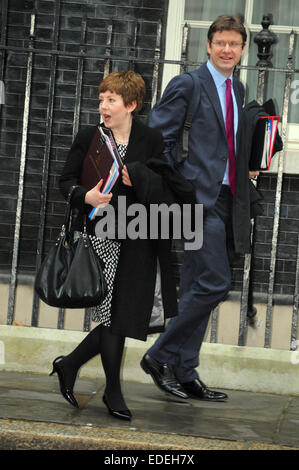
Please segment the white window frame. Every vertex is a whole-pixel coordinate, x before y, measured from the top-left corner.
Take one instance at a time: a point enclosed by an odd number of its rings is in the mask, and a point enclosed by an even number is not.
[[[184,18],[185,0],[169,0],[168,15],[167,22],[166,37],[165,60],[180,61],[181,59],[182,37],[183,27],[186,22]],[[289,123],[287,127],[287,141],[285,150],[287,154],[285,170],[286,173],[299,173],[298,155],[299,151],[299,124]],[[261,31],[261,25],[248,23],[248,19],[252,19],[254,0],[246,0],[244,15],[248,38],[251,33],[255,33]],[[177,64],[165,64],[163,69],[162,86],[162,92],[172,77],[180,73],[180,66]],[[288,34],[293,30],[299,35],[299,27],[283,25],[277,26],[271,25],[269,29],[273,32],[279,34],[283,33]],[[188,20],[187,23],[193,28],[209,28],[211,21],[196,21]],[[240,74],[240,80],[245,84],[247,79],[247,69],[241,69]],[[241,64],[248,65],[248,60],[249,52],[246,48]],[[277,172],[277,165],[274,158],[271,167],[271,171]]]

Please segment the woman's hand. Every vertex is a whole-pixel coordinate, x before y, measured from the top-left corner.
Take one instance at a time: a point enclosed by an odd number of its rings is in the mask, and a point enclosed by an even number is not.
[[[105,194],[100,191],[101,186],[103,182],[102,178],[97,185],[85,194],[85,203],[88,204],[92,205],[94,207],[103,207],[109,203],[112,197],[112,193]]]
[[[131,187],[133,186],[129,176],[129,174],[126,166],[123,166],[122,175],[122,180],[123,184],[127,186],[131,186]]]
[[[260,172],[258,171],[249,171],[249,178],[252,179],[256,179],[259,175]]]

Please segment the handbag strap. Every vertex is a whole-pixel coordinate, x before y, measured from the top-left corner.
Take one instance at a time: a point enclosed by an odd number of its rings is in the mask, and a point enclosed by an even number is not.
[[[64,225],[66,230],[69,231],[70,231],[72,219],[72,211],[71,202],[74,191],[78,186],[79,185],[72,185],[70,189],[68,195],[67,201],[67,205],[65,215]]]
[[[65,212],[65,216],[64,223],[62,227],[62,232],[67,233],[65,232],[70,232],[72,223],[72,209],[71,202],[74,191],[77,188],[81,186],[77,185],[74,185],[72,186],[71,186],[68,194],[66,211]],[[84,214],[83,217],[83,232],[86,236],[86,220],[87,222],[86,214]]]

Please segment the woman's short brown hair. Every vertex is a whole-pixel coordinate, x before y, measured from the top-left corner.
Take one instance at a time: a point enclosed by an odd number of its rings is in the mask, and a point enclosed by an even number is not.
[[[237,15],[221,15],[212,23],[208,31],[208,39],[211,44],[214,34],[218,31],[231,30],[235,31],[241,34],[243,43],[243,47],[246,42],[247,37],[247,33],[243,23],[241,17]]]
[[[145,96],[145,84],[143,78],[138,74],[132,71],[122,71],[118,72],[114,72],[110,74],[100,83],[99,88],[99,93],[104,93],[107,91],[113,92],[122,96],[125,106],[131,105],[136,100],[136,107],[133,113],[136,114],[141,110]]]

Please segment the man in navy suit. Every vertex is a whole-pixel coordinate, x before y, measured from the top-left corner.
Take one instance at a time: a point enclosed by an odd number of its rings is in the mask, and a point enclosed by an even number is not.
[[[193,80],[189,74],[178,75],[170,81],[160,101],[152,111],[150,116],[149,125],[161,129],[165,143],[165,154],[168,159],[195,188],[197,201],[204,205],[203,244],[200,250],[185,250],[181,273],[179,300],[179,314],[169,322],[166,329],[144,356],[141,362],[141,366],[145,372],[150,374],[158,387],[162,390],[182,398],[190,397],[207,400],[224,400],[228,396],[224,393],[209,390],[199,378],[196,369],[199,363],[199,354],[211,311],[226,297],[230,289],[231,275],[228,253],[228,231],[233,234],[234,251],[238,253],[248,252],[250,246],[249,179],[259,174],[250,172],[247,164],[238,153],[238,133],[244,96],[244,86],[232,73],[245,51],[247,34],[240,17],[223,15],[217,18],[208,30],[207,49],[209,60],[197,70],[200,86],[200,101],[194,115],[189,135],[188,159],[181,163],[176,162],[173,150],[182,129],[189,103],[193,95]]]

